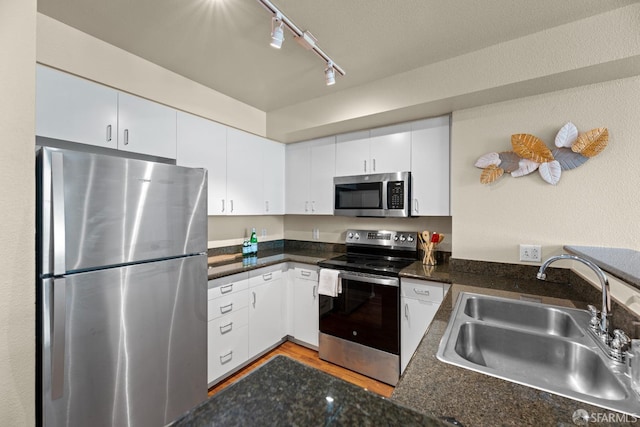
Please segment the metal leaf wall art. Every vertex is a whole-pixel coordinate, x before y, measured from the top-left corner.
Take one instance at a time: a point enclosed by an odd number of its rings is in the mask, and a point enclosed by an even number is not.
[[[568,122],[558,132],[555,139],[555,148],[552,152],[542,140],[533,135],[527,134],[515,134],[510,137],[513,151],[495,152],[485,154],[476,161],[475,166],[483,169],[480,180],[482,184],[489,184],[496,181],[506,173],[514,177],[519,177],[527,175],[537,170],[543,180],[550,184],[555,185],[559,182],[563,171],[574,169],[585,163],[588,159],[601,153],[608,144],[609,135],[607,128],[596,128],[580,134],[573,123]]]

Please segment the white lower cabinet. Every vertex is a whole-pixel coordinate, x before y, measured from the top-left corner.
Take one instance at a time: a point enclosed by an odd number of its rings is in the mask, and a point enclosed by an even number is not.
[[[413,279],[401,278],[401,371],[403,373],[418,346],[435,315],[449,287],[446,283],[435,282]]]
[[[247,272],[208,281],[208,364],[207,383],[211,384],[222,378],[228,372],[246,362],[248,355],[248,291],[249,277]]]
[[[292,285],[290,289],[293,294],[292,303],[293,337],[298,341],[317,349],[318,345],[319,325],[319,307],[318,284],[318,267],[296,265],[291,270]]]
[[[285,327],[285,315],[284,310],[285,290],[283,274],[283,269],[287,264],[282,264],[263,268],[250,272],[248,299],[249,311],[249,359],[276,344],[286,336]]]

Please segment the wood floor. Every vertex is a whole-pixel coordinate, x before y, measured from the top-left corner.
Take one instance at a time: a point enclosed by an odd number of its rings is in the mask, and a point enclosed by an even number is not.
[[[208,395],[211,396],[243,377],[276,355],[285,355],[299,362],[318,369],[339,378],[385,397],[389,397],[393,391],[393,387],[368,377],[351,371],[328,362],[319,359],[318,352],[296,344],[287,340],[286,342],[239,371],[227,379],[220,382],[210,389]]]

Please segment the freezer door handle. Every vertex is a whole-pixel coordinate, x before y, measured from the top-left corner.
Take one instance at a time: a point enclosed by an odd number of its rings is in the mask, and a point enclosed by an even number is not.
[[[65,253],[65,204],[64,195],[63,154],[59,152],[52,152],[51,162],[52,200],[52,210],[53,234],[52,238],[53,254],[53,275],[64,275],[66,258]]]
[[[63,278],[52,280],[53,289],[52,292],[52,306],[50,311],[51,339],[51,387],[52,401],[62,397],[64,392],[65,343],[66,333],[66,329],[65,325],[66,319],[66,280]]]

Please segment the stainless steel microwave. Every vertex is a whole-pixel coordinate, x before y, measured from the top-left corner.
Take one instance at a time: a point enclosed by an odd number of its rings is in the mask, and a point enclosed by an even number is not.
[[[411,176],[410,172],[391,173],[362,175],[338,177],[334,177],[334,215],[374,217],[410,217],[410,200]]]

